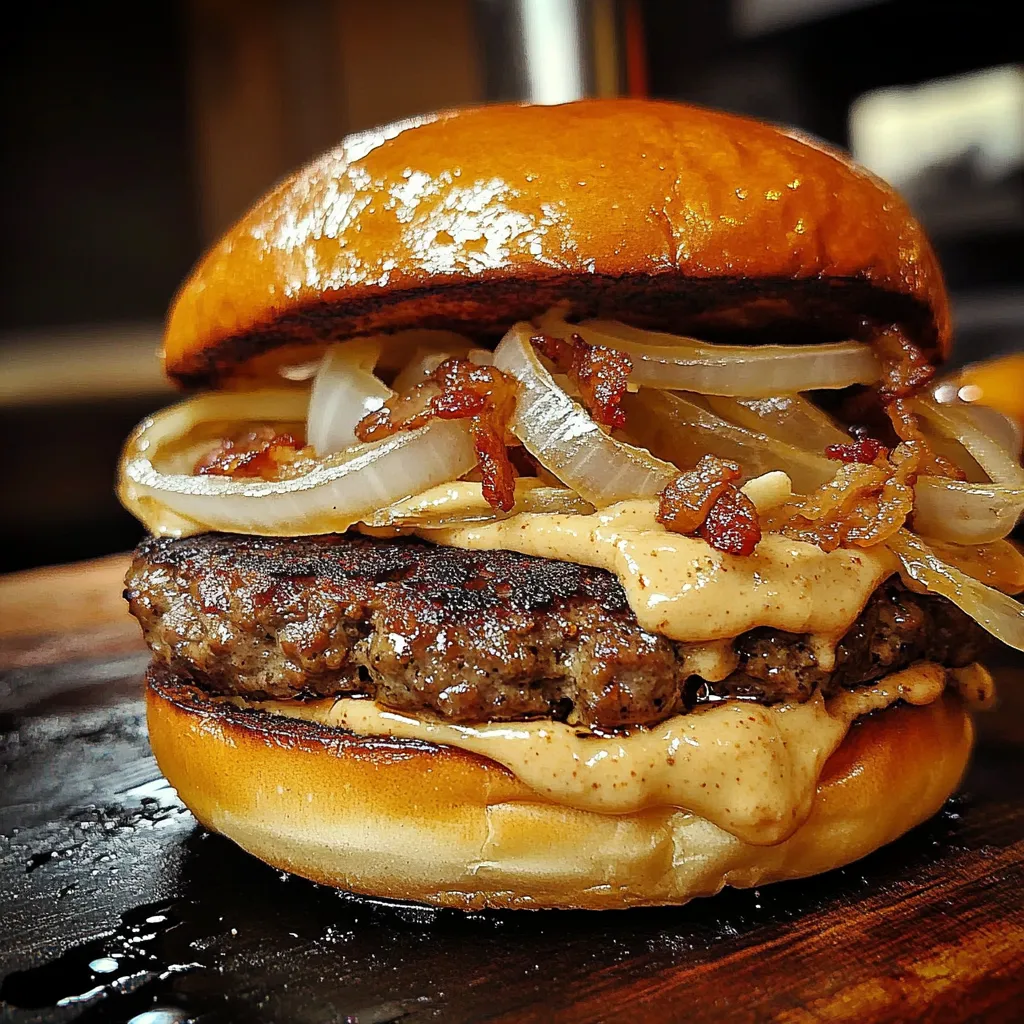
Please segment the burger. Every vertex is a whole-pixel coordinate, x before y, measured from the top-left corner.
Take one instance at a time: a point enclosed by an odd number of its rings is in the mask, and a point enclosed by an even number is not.
[[[859,859],[933,815],[956,788],[972,751],[971,710],[992,702],[992,681],[978,660],[992,638],[1024,650],[1024,560],[1007,537],[1024,507],[1018,436],[991,410],[937,399],[931,379],[950,346],[950,310],[939,267],[922,229],[893,190],[838,152],[784,129],[685,105],[619,100],[447,111],[349,138],[265,195],[201,260],[172,303],[163,344],[166,373],[192,395],[144,421],[128,440],[118,474],[121,499],[148,529],[127,574],[125,595],[154,655],[147,681],[149,735],[159,766],[199,821],[275,867],[364,895],[463,908],[615,908],[683,902],[721,889],[813,875]]]

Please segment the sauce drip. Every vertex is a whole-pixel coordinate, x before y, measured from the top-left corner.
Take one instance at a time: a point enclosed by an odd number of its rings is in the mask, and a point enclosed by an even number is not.
[[[938,700],[949,682],[961,689],[972,702],[984,702],[991,693],[991,681],[981,668],[950,672],[935,663],[923,662],[889,676],[873,686],[846,692],[827,701],[818,693],[805,703],[768,706],[732,700],[674,717],[650,729],[636,728],[619,735],[588,734],[564,723],[549,721],[468,724],[446,722],[387,710],[366,699],[345,698],[310,701],[267,701],[245,705],[366,735],[415,739],[451,746],[487,757],[509,769],[524,783],[549,802],[604,814],[629,814],[649,808],[676,807],[695,813],[750,844],[772,846],[794,833],[809,814],[823,766],[844,739],[852,722],[861,715],[882,709],[900,700],[920,705]]]
[[[855,621],[874,589],[897,569],[896,557],[884,546],[861,550],[839,549],[827,553],[814,545],[767,533],[751,556],[735,556],[711,548],[704,540],[672,533],[657,521],[658,502],[635,499],[589,515],[540,514],[522,513],[498,522],[420,532],[424,538],[441,544],[472,549],[507,549],[526,554],[580,563],[612,571],[623,585],[629,604],[643,629],[678,640],[697,642],[730,638],[761,625],[792,632],[816,634],[814,643],[835,643]]]

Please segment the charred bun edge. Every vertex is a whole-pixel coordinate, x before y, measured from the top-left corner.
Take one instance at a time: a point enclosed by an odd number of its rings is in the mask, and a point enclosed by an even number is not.
[[[318,882],[372,896],[460,908],[562,908],[607,909],[682,903],[728,886],[743,887],[818,874],[857,860],[932,816],[955,789],[966,767],[973,739],[971,720],[958,697],[950,693],[924,708],[898,705],[858,720],[824,769],[810,817],[787,841],[767,848],[745,844],[700,817],[671,808],[655,808],[624,816],[601,815],[546,802],[502,766],[477,755],[424,742],[364,736],[216,701],[161,668],[148,674],[147,705],[151,745],[162,771],[200,822],[271,865]]]
[[[897,323],[937,360],[944,356],[932,309],[909,295],[881,290],[864,278],[756,279],[732,278],[686,279],[670,273],[609,276],[491,279],[486,274],[473,279],[420,287],[325,292],[321,301],[287,310],[241,334],[188,350],[166,364],[167,374],[184,389],[211,388],[232,377],[249,361],[286,346],[315,346],[354,336],[416,328],[450,330],[495,342],[513,323],[541,315],[558,302],[568,299],[577,318],[597,317],[621,320],[637,327],[694,335],[704,340],[754,344],[807,343],[853,339],[869,340],[872,327]]]

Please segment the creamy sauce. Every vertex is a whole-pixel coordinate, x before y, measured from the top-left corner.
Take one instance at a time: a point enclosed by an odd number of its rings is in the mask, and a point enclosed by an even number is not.
[[[709,682],[721,682],[730,676],[739,666],[740,658],[731,639],[724,639],[687,645],[684,655],[684,662],[680,672],[683,677],[694,675]]]
[[[878,685],[847,692],[827,701],[818,694],[805,703],[765,706],[731,700],[670,719],[655,727],[612,736],[593,735],[557,722],[459,724],[385,710],[370,700],[349,698],[308,701],[268,701],[247,705],[367,735],[416,739],[452,746],[487,757],[505,766],[530,788],[552,802],[607,814],[625,814],[652,807],[674,806],[696,813],[748,843],[766,845],[780,842],[796,830],[809,813],[823,765],[841,743],[854,719],[900,700],[921,705],[937,700],[948,683],[960,689],[971,702],[988,701],[992,688],[987,672],[977,666],[954,673],[927,661],[885,678]]]
[[[718,552],[701,539],[671,533],[656,521],[657,503],[649,499],[624,502],[590,515],[520,514],[498,522],[421,532],[424,537],[437,543],[471,549],[504,549],[603,568],[617,575],[641,627],[680,641],[704,641],[732,638],[753,627],[768,626],[791,632],[816,634],[815,647],[828,660],[830,648],[851,626],[878,585],[898,568],[896,557],[884,546],[861,550],[841,549],[826,553],[816,546],[766,533],[752,555],[743,557]]]

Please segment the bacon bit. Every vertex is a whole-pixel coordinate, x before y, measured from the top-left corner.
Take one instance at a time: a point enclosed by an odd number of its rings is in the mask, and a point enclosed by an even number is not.
[[[538,351],[552,361],[561,372],[566,374],[579,390],[583,403],[598,424],[621,430],[626,424],[625,413],[620,404],[627,390],[628,379],[633,367],[631,358],[625,353],[604,346],[588,344],[579,334],[573,334],[570,342],[543,334],[530,339]]]
[[[389,436],[400,430],[418,429],[434,417],[442,419],[468,419],[480,466],[483,495],[490,505],[507,512],[513,508],[516,472],[508,456],[507,446],[515,442],[507,428],[515,409],[516,382],[494,366],[480,366],[466,359],[452,358],[441,363],[423,382],[362,419],[354,431],[361,441],[372,441]]]
[[[934,451],[921,430],[918,417],[912,412],[906,399],[897,399],[886,405],[886,412],[898,437],[903,441],[915,445],[921,456],[921,474],[956,480],[966,480],[966,474],[952,462]]]
[[[298,461],[306,454],[301,443],[290,433],[277,433],[272,426],[263,425],[236,437],[223,439],[217,447],[199,459],[194,466],[194,475],[213,475],[250,478],[279,479],[285,469]]]
[[[879,393],[885,402],[909,397],[920,391],[934,376],[936,371],[919,347],[907,338],[894,324],[879,333],[873,340],[872,346],[882,368],[882,378],[878,386]]]
[[[750,556],[761,539],[761,529],[757,508],[748,496],[730,483],[713,505],[699,531],[700,536],[716,549],[733,555]]]
[[[705,454],[693,470],[682,473],[663,490],[660,496],[657,520],[673,532],[684,534],[698,533],[715,548],[731,554],[750,555],[760,539],[761,534],[757,512],[753,504],[734,484],[741,474],[738,464]]]
[[[782,506],[768,514],[766,527],[791,538],[815,544],[827,552],[842,546],[868,547],[882,542],[899,530],[913,511],[914,497],[913,486],[919,474],[923,456],[920,448],[912,443],[903,443],[890,455],[881,453],[873,463],[849,462],[841,467],[833,479],[802,499]]]
[[[661,492],[657,520],[674,532],[685,534],[695,533],[704,523],[713,505],[732,483],[740,477],[740,468],[736,463],[720,459],[710,454],[701,457],[694,469],[680,474]]]
[[[873,341],[873,348],[882,369],[882,377],[877,389],[896,434],[903,441],[915,444],[920,460],[921,474],[960,480],[966,479],[966,475],[948,459],[934,452],[922,432],[917,417],[910,408],[908,401],[932,380],[936,371],[919,347],[912,342],[894,325],[880,332]]]
[[[888,456],[888,449],[872,437],[866,437],[850,443],[830,445],[826,447],[825,454],[830,459],[844,463],[874,463],[880,455]]]

